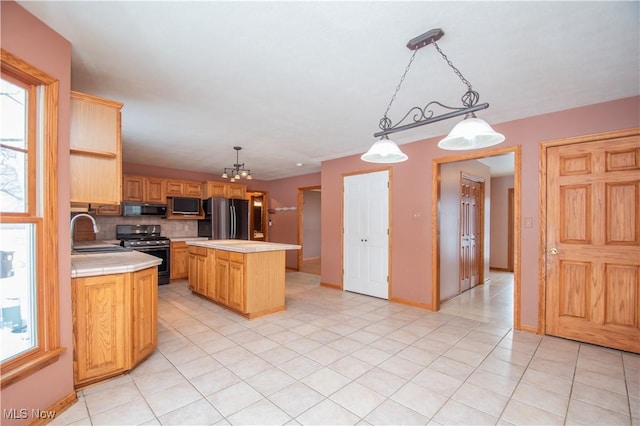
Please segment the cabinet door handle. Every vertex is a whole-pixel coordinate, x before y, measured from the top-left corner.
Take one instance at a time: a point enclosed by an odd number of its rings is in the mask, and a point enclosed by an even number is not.
[[[549,251],[550,254],[553,255],[557,255],[559,253],[558,249],[554,248],[551,248]]]

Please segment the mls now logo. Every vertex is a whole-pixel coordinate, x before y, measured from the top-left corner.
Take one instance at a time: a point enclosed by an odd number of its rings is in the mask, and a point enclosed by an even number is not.
[[[3,409],[3,418],[8,420],[12,420],[29,419],[29,409],[21,409],[13,408],[11,409]],[[37,409],[31,409],[31,418],[36,419],[53,419],[56,415],[56,411],[49,411]]]

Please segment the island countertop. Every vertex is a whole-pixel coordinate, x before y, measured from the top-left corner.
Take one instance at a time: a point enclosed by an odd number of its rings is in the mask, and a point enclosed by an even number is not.
[[[191,240],[185,242],[189,245],[202,247],[244,253],[249,253],[275,251],[293,250],[300,249],[300,245],[289,244],[269,242],[242,240]]]
[[[133,272],[162,264],[162,259],[151,255],[136,251],[128,251],[126,252],[107,253],[71,254],[71,277],[74,278],[103,275]]]

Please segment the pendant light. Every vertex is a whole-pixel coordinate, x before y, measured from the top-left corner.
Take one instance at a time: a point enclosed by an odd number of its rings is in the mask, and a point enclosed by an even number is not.
[[[465,115],[465,119],[454,127],[447,137],[441,140],[438,144],[440,148],[450,150],[478,149],[498,144],[505,139],[503,135],[494,131],[489,124],[475,116],[475,112],[489,107],[488,103],[478,104],[479,95],[457,69],[438,46],[437,42],[444,34],[443,30],[438,28],[429,31],[409,41],[407,46],[413,53],[382,118],[379,122],[379,126],[382,131],[375,133],[373,137],[381,137],[367,152],[360,157],[365,161],[379,163],[392,163],[404,161],[408,158],[393,141],[387,138],[389,134],[409,129],[455,117]],[[416,107],[411,108],[399,121],[394,124],[387,115],[409,70],[418,50],[432,43],[437,51],[466,86],[467,90],[461,98],[463,107],[451,107],[436,101],[428,102],[424,108]],[[450,111],[436,116],[431,108],[435,105]]]
[[[239,152],[242,148],[238,146],[234,146],[233,149],[236,150],[236,154],[237,158],[235,163],[232,168],[225,168],[223,174],[220,176],[225,179],[229,178],[231,175],[230,182],[234,182],[242,178],[246,178],[248,180],[252,179],[251,173],[249,169],[245,169],[244,163],[239,163]]]

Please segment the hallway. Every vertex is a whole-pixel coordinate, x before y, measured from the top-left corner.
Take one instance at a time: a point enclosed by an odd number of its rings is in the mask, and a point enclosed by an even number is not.
[[[478,285],[447,301],[441,304],[440,312],[449,314],[468,319],[489,323],[494,326],[508,328],[513,328],[513,273],[502,271],[491,270],[490,275],[490,280],[481,285]]]

